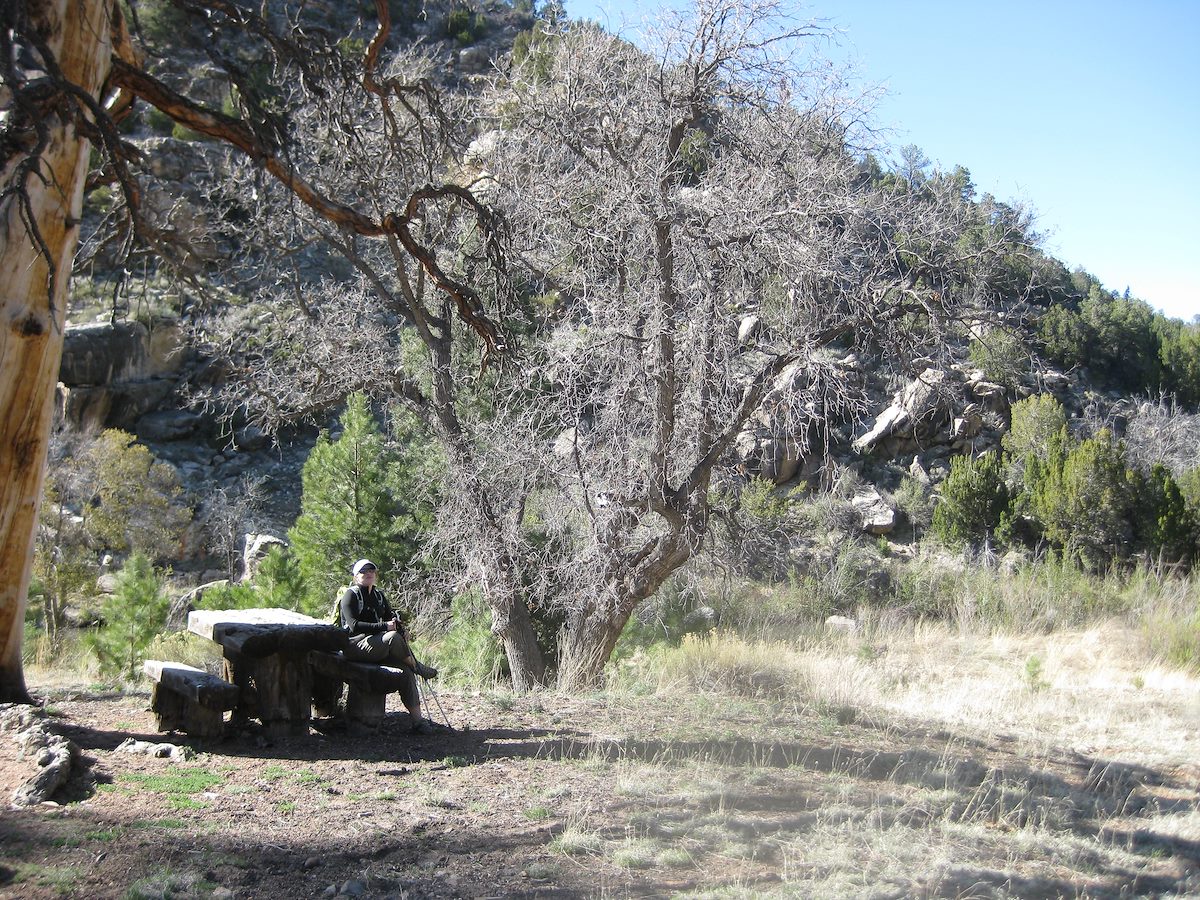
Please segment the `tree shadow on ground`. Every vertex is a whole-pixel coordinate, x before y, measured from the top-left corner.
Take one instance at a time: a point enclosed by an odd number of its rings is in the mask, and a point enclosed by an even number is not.
[[[1036,858],[1055,859],[1055,842],[1065,835],[1087,841],[1076,877],[1026,877],[977,863],[951,866],[918,882],[926,896],[1118,897],[1157,896],[1196,888],[1193,865],[1200,859],[1200,842],[1143,828],[1149,816],[1196,811],[1196,786],[1164,770],[1057,750],[1038,760],[1022,760],[1009,750],[944,731],[855,730],[850,736],[809,741],[720,737],[686,740],[599,737],[582,728],[509,725],[410,735],[408,715],[392,712],[378,728],[355,733],[330,721],[328,731],[271,741],[250,725],[214,742],[191,742],[180,736],[125,732],[58,721],[55,727],[87,751],[111,751],[129,737],[150,741],[176,740],[225,757],[283,762],[353,762],[377,767],[380,776],[407,774],[412,763],[425,773],[502,761],[634,763],[678,769],[695,764],[762,773],[763,786],[738,776],[708,799],[646,801],[612,794],[606,801],[612,841],[621,841],[627,815],[653,811],[653,824],[644,827],[648,836],[676,834],[703,807],[727,814],[730,833],[766,848],[756,860],[758,877],[780,869],[779,845],[803,846],[805,836],[832,822],[828,774],[855,783],[849,799],[841,798],[847,823],[885,830],[898,828],[935,831],[944,824],[981,825],[998,833],[1020,831]],[[411,896],[466,896],[431,873],[404,868],[403,859],[436,846],[440,854],[466,859],[476,856],[502,868],[516,855],[543,853],[549,831],[502,834],[486,828],[463,828],[452,831],[391,834],[372,844],[370,861],[386,860]],[[240,879],[257,893],[281,888],[270,869],[295,869],[297,856],[321,855],[320,877],[368,864],[336,840],[340,862],[324,862],[324,846],[290,844],[282,863],[222,870],[222,878]],[[633,895],[683,889],[691,882],[712,888],[710,876],[623,875],[618,892]],[[596,893],[590,882],[531,886],[512,874],[505,896],[573,896]],[[45,820],[20,816],[39,852],[62,839]],[[234,854],[238,844],[212,836],[190,839],[203,855]],[[88,782],[104,781],[93,756],[84,754],[85,771],[67,799],[83,799]],[[935,806],[912,803],[911,787],[936,792]],[[285,894],[324,889],[306,874],[300,885],[288,884]],[[1169,866],[1135,867],[1138,861],[1180,860],[1173,876]],[[0,829],[0,845],[16,835],[8,821]],[[1105,854],[1104,847],[1118,847],[1134,858]],[[913,881],[895,895],[907,896]],[[258,849],[268,857],[277,850]]]

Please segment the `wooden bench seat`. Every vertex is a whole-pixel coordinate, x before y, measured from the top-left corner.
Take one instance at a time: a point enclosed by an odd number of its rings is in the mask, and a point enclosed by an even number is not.
[[[180,663],[156,660],[145,660],[142,671],[154,681],[150,706],[156,715],[159,732],[182,730],[191,736],[204,738],[220,736],[223,731],[223,712],[237,707],[240,690],[234,685],[203,670]]]
[[[386,694],[400,690],[406,676],[404,669],[373,663],[348,660],[342,653],[313,650],[308,656],[313,675],[313,704],[318,715],[334,715],[343,683],[348,687],[344,714],[349,722],[371,725],[379,724],[386,713]]]

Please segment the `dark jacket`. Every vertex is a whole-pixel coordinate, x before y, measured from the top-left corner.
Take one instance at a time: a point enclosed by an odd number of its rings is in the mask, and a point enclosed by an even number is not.
[[[360,635],[378,634],[388,631],[387,623],[398,618],[396,614],[391,608],[382,592],[373,587],[368,590],[359,585],[352,585],[343,594],[340,601],[340,612],[342,626],[348,629],[351,636]]]

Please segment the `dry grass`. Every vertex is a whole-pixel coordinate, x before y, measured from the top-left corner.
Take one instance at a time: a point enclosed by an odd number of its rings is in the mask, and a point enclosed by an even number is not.
[[[663,742],[650,762],[661,774],[638,770],[657,823],[645,832],[691,854],[699,867],[773,869],[781,880],[773,888],[748,882],[732,894],[801,897],[1200,896],[1200,765],[1200,676],[1162,663],[1135,620],[1118,614],[1081,627],[1054,630],[974,628],[965,623],[873,625],[853,633],[801,634],[792,641],[751,641],[727,632],[686,639],[676,648],[658,648],[624,670],[626,681],[677,706],[681,721],[659,723]],[[692,730],[702,708],[712,712],[701,739]],[[707,885],[697,896],[724,896]],[[681,745],[697,755],[687,764]],[[909,735],[923,735],[919,750]]]

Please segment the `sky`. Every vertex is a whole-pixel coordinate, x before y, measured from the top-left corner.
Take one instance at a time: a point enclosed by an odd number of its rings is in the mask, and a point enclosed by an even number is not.
[[[1200,170],[1200,78],[1200,0],[1144,0],[1123,2],[1067,0],[810,0],[796,12],[838,32],[827,54],[854,65],[860,85],[881,85],[887,92],[875,108],[875,123],[889,130],[892,148],[915,143],[939,168],[967,167],[979,192],[1032,209],[1047,252],[1072,268],[1083,267],[1111,290],[1130,292],[1168,315],[1190,321],[1200,313]],[[654,4],[632,0],[565,0],[569,17],[593,20],[636,41],[637,26]]]

